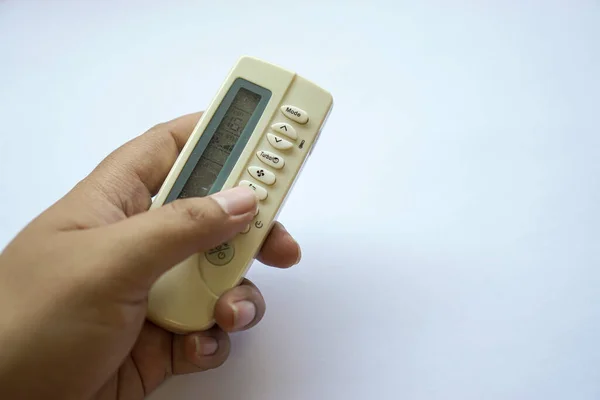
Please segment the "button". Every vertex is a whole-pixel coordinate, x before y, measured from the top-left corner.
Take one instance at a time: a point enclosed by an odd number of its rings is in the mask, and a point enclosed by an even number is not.
[[[283,105],[280,109],[284,115],[292,120],[297,122],[301,124],[306,124],[308,121],[308,114],[303,110],[297,107],[290,105]]]
[[[254,166],[249,166],[248,171],[253,177],[254,178],[268,185],[273,185],[271,184],[275,183],[276,179],[275,175],[271,172],[263,168]]]
[[[239,186],[245,186],[249,187],[254,190],[259,200],[263,200],[267,198],[267,193],[266,189],[265,189],[260,186],[256,185],[251,182],[246,180],[242,180],[239,184]]]
[[[290,124],[286,123],[276,123],[271,126],[272,130],[276,132],[284,135],[294,140],[297,139],[297,135],[296,131]]]
[[[277,136],[270,133],[268,133],[267,136],[268,141],[274,148],[282,150],[286,150],[294,146],[291,142],[290,142]]]
[[[245,234],[249,232],[250,228],[250,224],[246,225],[246,226],[243,231],[240,232],[243,234]]]
[[[282,169],[285,163],[283,159],[279,156],[273,153],[266,151],[262,151],[262,150],[257,152],[257,156],[260,160],[266,164],[271,166],[277,169]]]
[[[211,264],[219,266],[225,265],[229,263],[233,258],[235,253],[234,248],[231,244],[225,242],[205,252],[205,257]]]

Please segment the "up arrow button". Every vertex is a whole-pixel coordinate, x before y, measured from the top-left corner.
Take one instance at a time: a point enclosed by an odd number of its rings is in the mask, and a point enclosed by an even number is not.
[[[286,136],[291,139],[296,140],[297,138],[297,134],[295,130],[290,124],[286,123],[279,122],[272,125],[271,129],[276,132]]]
[[[300,124],[306,124],[308,121],[308,114],[303,110],[297,107],[290,105],[283,105],[280,110],[285,116],[294,121]]]

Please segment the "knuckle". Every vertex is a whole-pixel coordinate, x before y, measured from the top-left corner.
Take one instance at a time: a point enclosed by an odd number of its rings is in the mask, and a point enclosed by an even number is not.
[[[184,219],[189,221],[194,222],[204,221],[207,217],[207,212],[205,208],[197,205],[196,202],[192,202],[187,200],[177,200],[170,203],[172,208],[174,212]]]
[[[166,129],[167,125],[167,123],[165,122],[159,122],[152,126],[147,132],[158,132],[163,131]]]
[[[184,206],[184,211],[186,218],[193,222],[200,222],[208,220],[209,214],[204,207],[200,207],[194,204],[189,204],[189,203]]]
[[[209,201],[205,201],[205,199],[180,199],[169,203],[172,209],[172,210],[182,218],[187,221],[195,224],[199,222],[210,225],[211,221],[215,219],[216,214],[215,209]]]

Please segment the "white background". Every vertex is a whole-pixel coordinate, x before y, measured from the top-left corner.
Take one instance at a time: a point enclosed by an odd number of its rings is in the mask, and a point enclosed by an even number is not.
[[[263,323],[250,332],[234,335],[232,357],[218,370],[170,381],[152,399],[268,400],[327,399],[597,399],[600,395],[600,128],[600,7],[597,1],[492,1],[467,2],[337,1],[229,1],[208,2],[2,1],[0,7],[0,240],[3,247],[28,221],[71,188],[113,149],[159,122],[205,107],[238,57],[247,53],[292,69],[332,91],[336,104],[318,146],[280,217],[303,246],[303,262],[292,270],[278,271],[256,264],[250,275],[263,291],[269,306]]]

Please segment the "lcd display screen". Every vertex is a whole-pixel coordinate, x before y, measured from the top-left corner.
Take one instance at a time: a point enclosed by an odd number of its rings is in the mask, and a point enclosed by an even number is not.
[[[259,104],[261,100],[261,95],[241,86],[237,92],[231,103],[225,112],[212,137],[203,152],[177,198],[198,197],[206,196],[211,190],[226,162],[235,162],[229,159],[234,147],[239,143],[241,135]]]

